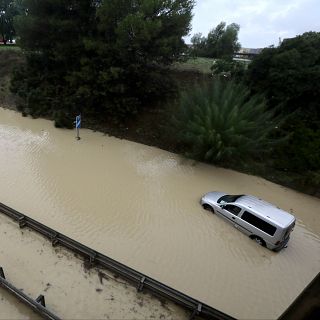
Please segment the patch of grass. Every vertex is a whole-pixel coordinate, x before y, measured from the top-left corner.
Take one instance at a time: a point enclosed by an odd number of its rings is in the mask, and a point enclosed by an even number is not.
[[[191,58],[184,62],[180,62],[176,63],[173,65],[173,69],[181,71],[190,71],[199,73],[210,74],[212,73],[211,69],[210,69],[213,64],[215,60],[216,59],[204,58],[197,57],[195,58]]]
[[[9,45],[5,45],[1,44],[0,47],[0,51],[21,51],[21,48],[13,44]]]

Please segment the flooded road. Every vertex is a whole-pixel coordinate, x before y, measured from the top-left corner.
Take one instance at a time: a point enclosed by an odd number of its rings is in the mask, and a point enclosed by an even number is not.
[[[188,313],[180,307],[170,302],[165,302],[145,293],[138,294],[136,288],[122,279],[118,278],[111,272],[107,270],[99,270],[95,268],[84,268],[82,260],[76,255],[60,247],[52,247],[50,242],[45,240],[42,236],[27,229],[20,230],[14,222],[7,218],[0,217],[0,242],[3,246],[0,250],[1,263],[4,268],[6,279],[30,297],[36,299],[40,294],[45,296],[46,307],[61,319],[157,319],[180,320],[188,319]],[[0,288],[0,319],[42,319]]]
[[[199,163],[195,164],[178,156],[162,150],[110,137],[87,130],[81,130],[82,140],[76,142],[73,131],[55,129],[50,121],[24,118],[16,112],[0,109],[0,201],[81,242],[160,281],[237,318],[256,319],[277,318],[315,276],[320,268],[320,200],[271,183],[263,179]],[[298,220],[288,248],[278,253],[262,248],[217,216],[203,210],[198,203],[204,193],[214,190],[238,194],[246,193],[261,197],[294,214]],[[77,292],[84,297],[87,293]],[[4,258],[0,252],[0,262]]]

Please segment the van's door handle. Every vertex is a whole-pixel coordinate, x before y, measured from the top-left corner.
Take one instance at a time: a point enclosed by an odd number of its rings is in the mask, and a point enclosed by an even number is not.
[[[234,220],[237,218],[233,217],[231,218]]]

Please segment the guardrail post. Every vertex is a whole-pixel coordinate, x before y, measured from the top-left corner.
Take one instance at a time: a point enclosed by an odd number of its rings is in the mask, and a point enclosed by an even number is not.
[[[43,306],[44,307],[46,307],[45,302],[45,297],[43,295],[39,295],[36,300],[36,302],[37,302]]]
[[[0,277],[4,279],[5,279],[5,277],[4,272],[2,267],[0,267]]]
[[[95,251],[92,255],[89,255],[89,263],[90,267],[94,267],[95,265],[95,260],[97,255]]]
[[[19,225],[20,228],[24,228],[26,225],[25,217],[24,216],[20,216],[18,221]]]
[[[144,283],[146,279],[145,277],[142,277],[138,286],[137,291],[140,292],[143,290]]]
[[[189,319],[190,320],[196,319],[194,318],[201,313],[202,309],[202,304],[199,303],[196,309],[195,308]]]
[[[58,233],[54,233],[56,234],[53,234],[51,238],[51,242],[53,247],[57,246],[59,244]]]

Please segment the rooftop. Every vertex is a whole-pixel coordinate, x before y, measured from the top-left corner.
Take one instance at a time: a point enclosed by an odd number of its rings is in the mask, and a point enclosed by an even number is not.
[[[294,216],[287,212],[279,208],[274,205],[256,197],[248,195],[246,195],[239,198],[236,202],[240,204],[245,207],[249,208],[253,211],[258,215],[267,219],[272,222],[275,222],[283,227],[287,227],[295,220]]]

